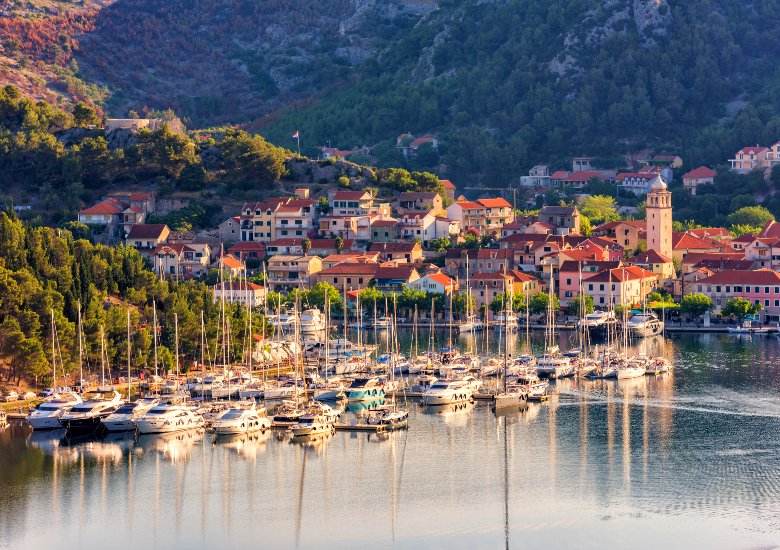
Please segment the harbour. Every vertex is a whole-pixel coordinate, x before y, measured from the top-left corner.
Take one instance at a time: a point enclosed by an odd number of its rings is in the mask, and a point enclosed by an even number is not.
[[[564,378],[552,382],[548,400],[498,412],[481,399],[439,407],[422,406],[416,396],[396,397],[410,411],[407,429],[363,431],[364,408],[347,413],[331,434],[303,439],[292,437],[283,428],[220,437],[200,429],[160,435],[113,434],[81,440],[65,438],[62,430],[35,432],[15,421],[0,434],[0,475],[6,488],[0,495],[0,548],[71,547],[63,541],[98,541],[120,536],[131,546],[239,548],[259,542],[268,547],[343,548],[494,547],[572,548],[605,546],[647,548],[663,545],[726,548],[774,544],[780,531],[780,502],[773,479],[780,471],[780,407],[776,405],[778,339],[720,334],[680,335],[647,344],[664,347],[674,366],[672,372],[624,380]],[[406,350],[412,336],[400,330],[402,349]],[[561,334],[560,345],[566,350],[570,334]],[[43,517],[51,527],[43,532],[37,527]],[[459,347],[468,348],[470,337],[459,338]],[[542,345],[538,334],[531,339],[535,349]],[[359,428],[341,431],[354,422]]]

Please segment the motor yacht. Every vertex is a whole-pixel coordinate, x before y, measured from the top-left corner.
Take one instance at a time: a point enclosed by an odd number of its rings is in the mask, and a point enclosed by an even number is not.
[[[473,397],[473,392],[463,380],[438,380],[427,390],[422,395],[422,401],[424,405],[443,405],[461,402],[470,401]]]
[[[467,388],[471,389],[472,393],[478,392],[483,386],[483,382],[475,377],[470,375],[466,375],[459,379],[460,380],[465,383]]]
[[[323,385],[323,387],[316,389],[314,395],[314,399],[318,401],[338,401],[346,398],[346,392],[344,383],[338,377]]]
[[[647,312],[634,315],[629,319],[626,326],[629,336],[639,338],[656,335],[662,333],[664,328],[664,322],[659,319],[657,315],[651,312]]]
[[[656,357],[649,360],[646,365],[645,370],[645,374],[650,375],[656,375],[664,373],[669,371],[671,367],[671,362],[667,359],[663,357]]]
[[[266,401],[278,400],[283,399],[288,399],[302,395],[304,391],[301,383],[294,380],[289,380],[276,387],[270,388],[265,388],[264,397]]]
[[[218,435],[231,435],[259,431],[263,431],[271,427],[271,421],[266,417],[266,408],[260,408],[251,407],[247,408],[231,408],[217,420],[213,424],[214,431]]]
[[[457,323],[456,325],[460,333],[470,333],[483,331],[485,327],[484,323],[475,315],[470,315],[465,319]]]
[[[302,334],[312,334],[324,332],[327,329],[325,315],[318,309],[307,309],[300,312],[299,329]]]
[[[197,413],[194,408],[186,405],[176,404],[158,404],[150,409],[146,414],[136,420],[136,425],[139,433],[144,434],[155,434],[179,432],[204,427],[205,423],[203,416]]]
[[[88,400],[74,406],[62,414],[60,421],[70,435],[95,433],[102,425],[102,420],[118,409],[123,403],[120,394],[112,388],[103,388],[99,387],[90,395]]]
[[[386,317],[381,317],[374,320],[372,328],[379,330],[388,330],[391,325],[391,320]]]
[[[390,404],[382,405],[370,411],[366,420],[367,424],[372,425],[383,426],[387,429],[397,429],[408,425],[409,410],[399,409]]]
[[[322,434],[335,433],[335,428],[324,416],[316,414],[305,414],[300,417],[298,422],[290,427],[293,437],[298,437],[313,436]]]
[[[595,311],[587,315],[578,321],[578,325],[581,327],[585,327],[589,329],[601,327],[605,324],[615,320],[614,311]]]
[[[555,379],[567,377],[573,375],[575,371],[571,358],[556,354],[550,354],[537,357],[536,372],[540,378],[546,378]]]
[[[384,387],[381,385],[378,377],[357,377],[352,382],[349,387],[345,390],[348,401],[371,401],[384,398],[385,392]]]
[[[414,383],[411,387],[411,392],[416,393],[422,393],[429,389],[434,383],[438,381],[437,377],[430,374],[423,373],[419,375],[416,379]]]
[[[26,420],[33,430],[46,430],[59,429],[63,427],[60,421],[60,417],[74,406],[83,402],[81,397],[74,393],[56,393],[41,403],[32,411],[27,415]]]
[[[136,420],[148,412],[151,408],[159,403],[158,398],[149,397],[139,399],[136,401],[124,404],[106,417],[101,421],[106,430],[110,432],[132,431],[136,429]]]

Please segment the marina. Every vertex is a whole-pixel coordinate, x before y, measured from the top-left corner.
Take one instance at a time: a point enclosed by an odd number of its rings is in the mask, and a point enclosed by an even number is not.
[[[715,548],[770,544],[780,531],[780,497],[770,480],[780,473],[780,411],[775,401],[780,340],[721,334],[701,334],[649,339],[645,344],[633,343],[632,351],[664,352],[674,366],[671,372],[628,379],[561,378],[550,382],[550,392],[519,407],[493,411],[489,398],[494,378],[470,400],[428,407],[414,394],[395,393],[400,407],[408,410],[408,425],[397,431],[369,422],[370,414],[388,401],[348,403],[331,429],[312,435],[293,435],[290,425],[222,436],[200,427],[167,434],[112,433],[98,437],[68,438],[64,430],[33,431],[17,419],[0,432],[0,475],[8,488],[0,494],[0,524],[13,527],[0,530],[0,549],[37,547],[64,548],[57,541],[125,536],[134,546],[239,548],[261,540],[270,547],[374,547],[417,548],[435,534],[436,546],[471,547],[578,548],[584,538],[594,546],[655,547],[660,544]],[[36,527],[41,513],[62,538],[53,540]],[[480,335],[464,334],[456,341],[460,350],[479,345]],[[401,353],[407,353],[414,340],[409,331],[398,331]],[[513,354],[525,347],[521,333],[504,343]],[[559,334],[560,349],[574,347],[574,333]],[[541,354],[545,344],[540,335],[532,335],[531,350]],[[501,350],[494,334],[489,335],[492,354]],[[447,338],[447,330],[437,331],[436,338]],[[269,418],[275,404],[267,404]]]

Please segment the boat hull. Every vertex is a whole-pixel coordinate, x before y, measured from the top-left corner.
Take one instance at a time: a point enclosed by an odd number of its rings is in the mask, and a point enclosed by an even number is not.
[[[28,416],[26,420],[33,430],[52,430],[61,429],[63,426],[60,420],[59,416],[53,417],[54,416],[40,417],[32,417]]]
[[[519,406],[526,404],[528,400],[528,394],[524,392],[511,392],[509,393],[496,395],[494,399],[494,409],[498,409]]]

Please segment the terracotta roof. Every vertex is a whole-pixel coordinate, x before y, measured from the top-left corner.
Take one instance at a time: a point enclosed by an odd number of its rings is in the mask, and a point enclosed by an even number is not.
[[[445,189],[449,189],[453,190],[456,189],[455,185],[449,180],[445,179],[443,180],[439,180],[439,181],[443,186]]]
[[[461,208],[466,209],[483,209],[482,205],[476,202],[470,201],[456,201],[455,204],[459,205]]]
[[[212,288],[215,290],[245,291],[251,290],[252,291],[262,290],[263,287],[254,283],[246,281],[226,281],[219,283],[215,284]]]
[[[251,241],[241,242],[237,243],[228,249],[228,253],[243,252],[265,252],[265,244],[261,242]]]
[[[750,270],[726,270],[718,272],[704,279],[699,280],[698,283],[707,284],[743,284],[766,285],[776,285],[780,284],[780,273],[768,269]]]
[[[569,249],[561,250],[559,253],[570,258],[573,260],[579,261],[598,260],[604,258],[603,249],[597,248],[594,250],[589,250],[577,248]]]
[[[485,199],[479,199],[475,201],[487,208],[511,208],[512,205],[509,202],[502,198],[487,198]]]
[[[756,146],[754,147],[752,146],[748,147],[745,147],[738,152],[750,154],[751,153],[757,154],[767,151],[768,151],[768,147]]]
[[[336,275],[369,275],[374,276],[379,268],[379,265],[375,263],[353,262],[342,262],[338,264],[323,270],[317,274],[321,276]]]
[[[757,237],[767,237],[780,238],[780,223],[773,221],[769,221],[762,229],[759,233]]]
[[[594,171],[586,171],[569,173],[565,171],[555,171],[551,177],[553,179],[569,182],[588,182],[594,178],[601,179],[599,173]]]
[[[682,264],[695,265],[704,260],[713,260],[717,261],[732,260],[740,260],[745,258],[745,252],[707,252],[701,253],[695,252],[693,253],[688,253],[682,261]]]
[[[508,274],[517,282],[521,282],[523,283],[533,281],[539,281],[539,279],[522,271],[513,269],[508,271]]]
[[[538,226],[539,227],[550,230],[554,229],[557,227],[553,224],[548,222],[544,222],[538,221],[529,225],[528,227]]]
[[[231,255],[227,255],[221,258],[222,264],[226,267],[230,269],[240,269],[244,267],[243,262]]]
[[[266,247],[285,247],[300,246],[303,240],[302,236],[301,238],[279,238],[269,242],[266,245]]]
[[[418,147],[423,144],[427,143],[431,143],[436,139],[430,136],[423,136],[421,137],[416,139],[412,141],[409,145],[409,147],[414,148]]]
[[[390,267],[380,266],[377,270],[375,276],[376,280],[385,279],[396,279],[409,280],[413,273],[417,273],[415,267],[407,264],[395,267]]]
[[[336,249],[336,239],[310,239],[312,249]],[[354,243],[354,239],[343,239],[343,250],[347,250],[352,248]]]
[[[428,279],[440,284],[447,288],[451,288],[455,290],[459,289],[458,283],[453,279],[444,274],[440,273],[435,273],[429,274],[423,278],[427,277]]]
[[[382,242],[372,242],[368,250],[374,252],[386,253],[388,252],[392,253],[397,252],[412,252],[415,248],[420,246],[414,242],[392,242],[388,243]]]
[[[112,201],[105,200],[89,208],[80,211],[79,214],[118,214],[122,212],[122,208]]]
[[[706,250],[709,249],[715,249],[719,248],[719,245],[695,236],[687,233],[673,233],[673,249],[679,250],[692,249]]]
[[[134,193],[130,193],[129,197],[131,201],[143,201],[148,200],[152,198],[152,194],[148,193],[145,193],[138,192]]]
[[[586,282],[621,282],[646,278],[657,278],[657,275],[649,271],[643,269],[637,266],[625,266],[599,272],[592,276],[586,278]]]
[[[752,260],[742,259],[726,259],[722,260],[712,259],[700,260],[695,266],[704,267],[709,269],[714,272],[724,270],[752,270],[756,267],[756,262]]]
[[[371,196],[368,192],[362,191],[338,191],[333,195],[333,200],[360,200],[364,198],[371,198]],[[365,196],[368,195],[368,197]]]
[[[701,166],[683,175],[683,179],[693,179],[712,178],[717,175],[715,171],[705,166]]]
[[[647,252],[639,254],[632,259],[632,262],[637,264],[642,263],[646,264],[667,263],[672,263],[673,260],[658,252],[654,250],[648,250]]]
[[[352,251],[344,252],[338,254],[331,254],[323,258],[323,263],[329,263],[333,262],[337,263],[348,262],[372,262],[376,263],[379,257],[379,253],[368,253]]]
[[[161,238],[164,232],[168,229],[166,224],[137,224],[132,226],[128,234],[127,239],[148,239],[155,238],[153,239]]]

